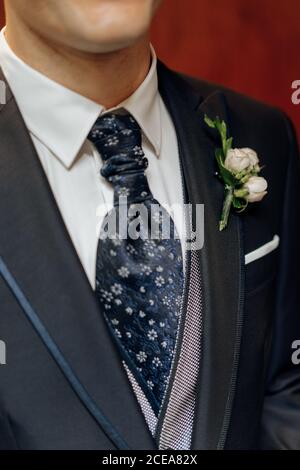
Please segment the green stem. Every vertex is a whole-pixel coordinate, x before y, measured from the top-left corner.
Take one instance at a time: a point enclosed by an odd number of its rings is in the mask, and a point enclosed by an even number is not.
[[[225,229],[228,223],[229,216],[234,196],[233,192],[233,188],[229,186],[226,186],[225,193],[225,198],[222,211],[221,219],[219,225],[219,230],[221,231]]]

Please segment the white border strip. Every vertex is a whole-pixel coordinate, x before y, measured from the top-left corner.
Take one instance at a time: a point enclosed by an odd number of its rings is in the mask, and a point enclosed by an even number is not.
[[[255,250],[245,255],[245,263],[246,265],[268,254],[276,249],[279,245],[280,241],[280,237],[277,235],[275,235],[272,241],[269,242]]]

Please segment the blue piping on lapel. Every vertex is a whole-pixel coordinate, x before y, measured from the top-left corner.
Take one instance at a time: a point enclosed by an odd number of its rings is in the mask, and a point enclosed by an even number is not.
[[[26,316],[31,323],[65,376],[71,386],[85,406],[95,419],[111,442],[120,450],[126,450],[131,449],[103,414],[86,390],[83,386],[60,350],[35,312],[1,257],[0,258],[0,273],[15,297],[22,308]]]

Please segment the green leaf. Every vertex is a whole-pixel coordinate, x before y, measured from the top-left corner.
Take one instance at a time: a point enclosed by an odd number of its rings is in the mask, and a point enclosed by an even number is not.
[[[235,187],[238,182],[235,177],[224,165],[224,158],[223,153],[221,149],[217,149],[215,153],[216,158],[218,165],[220,174],[225,184],[231,187]]]
[[[224,156],[222,151],[223,150],[219,148],[215,150],[215,154],[219,167],[221,166],[224,167]]]
[[[233,139],[231,138],[227,139],[227,126],[225,121],[223,120],[221,121],[218,117],[214,120],[210,119],[206,114],[204,118],[206,124],[211,128],[215,129],[219,132],[221,140],[223,153],[225,159],[228,151],[232,146]]]
[[[211,128],[215,128],[215,122],[212,120],[211,120],[206,114],[204,119],[206,124]]]
[[[233,207],[236,209],[241,209],[244,205],[244,201],[240,199],[236,198],[234,198],[233,203]]]
[[[226,145],[226,157],[228,152],[232,147],[233,141],[233,139],[231,136],[228,140],[227,138]]]
[[[227,154],[226,148],[227,146],[227,127],[225,122],[224,121],[220,121],[218,117],[215,121],[215,126],[219,133],[221,138],[223,152],[224,154],[225,159]]]
[[[248,201],[244,199],[236,198],[236,196],[233,200],[233,207],[240,213],[244,211],[246,209],[248,205]]]

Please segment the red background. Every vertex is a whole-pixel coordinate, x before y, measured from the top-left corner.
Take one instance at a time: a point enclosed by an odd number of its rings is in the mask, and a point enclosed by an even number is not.
[[[289,114],[297,127],[300,138],[300,105],[293,105],[291,101],[291,85],[294,80],[300,79],[300,0],[164,0],[153,26],[152,41],[161,59],[173,68],[195,76],[228,86],[259,99],[282,108]],[[4,23],[3,16],[0,11],[0,21]]]

